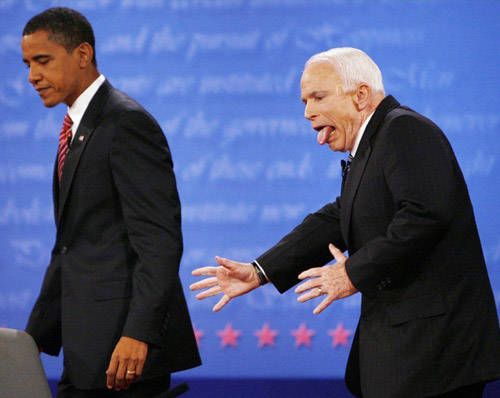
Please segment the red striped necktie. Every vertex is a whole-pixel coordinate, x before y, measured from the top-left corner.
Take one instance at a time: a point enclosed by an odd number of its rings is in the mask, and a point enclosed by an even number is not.
[[[61,179],[65,160],[69,150],[69,144],[72,136],[71,127],[73,123],[69,115],[67,113],[64,118],[64,119],[59,138],[58,153],[58,166],[57,166],[59,182],[61,182]]]

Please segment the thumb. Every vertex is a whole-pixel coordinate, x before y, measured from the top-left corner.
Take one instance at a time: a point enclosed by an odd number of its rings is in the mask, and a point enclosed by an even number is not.
[[[330,243],[329,246],[328,246],[331,253],[334,257],[337,262],[341,262],[345,260],[346,258],[346,257],[337,247]]]
[[[234,261],[224,258],[217,256],[215,256],[215,259],[217,263],[230,271],[232,271],[236,269],[237,267],[236,263]]]

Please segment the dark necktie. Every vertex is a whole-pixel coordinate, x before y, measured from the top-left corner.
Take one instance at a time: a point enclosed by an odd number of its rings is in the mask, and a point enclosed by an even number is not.
[[[73,123],[69,115],[67,113],[64,118],[64,119],[59,138],[58,153],[58,164],[57,166],[59,183],[60,183],[64,166],[65,160],[69,150],[69,145],[72,135],[71,131],[71,127]]]
[[[347,176],[350,170],[350,168],[353,157],[350,153],[347,160],[341,160],[342,176],[342,180],[341,191],[343,191],[346,179],[347,179]]]

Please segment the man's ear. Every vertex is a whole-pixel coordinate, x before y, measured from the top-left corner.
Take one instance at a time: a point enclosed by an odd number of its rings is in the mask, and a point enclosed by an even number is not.
[[[367,84],[363,83],[362,83],[357,86],[357,87],[353,94],[353,100],[358,111],[361,111],[365,109],[369,106],[370,102],[371,94],[371,89]]]
[[[92,60],[94,55],[94,51],[92,47],[89,43],[85,42],[82,42],[76,49],[80,58],[80,66],[82,69],[87,67],[88,65],[92,63]]]

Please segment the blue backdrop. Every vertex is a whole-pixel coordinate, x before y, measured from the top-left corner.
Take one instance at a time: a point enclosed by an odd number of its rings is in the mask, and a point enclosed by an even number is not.
[[[19,48],[22,28],[31,15],[56,4],[73,7],[86,14],[94,27],[97,40],[97,57],[101,72],[113,83],[141,102],[160,122],[171,146],[182,204],[185,245],[181,274],[185,287],[194,281],[189,272],[197,266],[213,264],[215,254],[247,262],[266,249],[310,213],[339,194],[341,155],[318,146],[304,114],[299,97],[299,79],[305,60],[314,53],[336,46],[352,46],[366,50],[381,67],[387,92],[437,122],[447,134],[457,154],[470,189],[488,267],[498,305],[500,297],[500,220],[498,207],[500,163],[498,74],[499,70],[500,1],[278,0],[88,0],[60,1],[0,0],[0,108],[0,326],[23,328],[38,292],[54,239],[51,199],[51,179],[59,129],[66,108],[46,109],[28,83]],[[198,302],[190,292],[186,292],[194,324],[199,333],[204,366],[184,373],[184,377],[279,377],[342,378],[348,351],[359,312],[359,295],[336,303],[318,317],[311,314],[314,304],[298,304],[292,291],[281,296],[269,285],[233,302],[218,315],[209,311],[216,300]],[[59,377],[60,359],[44,358],[49,377]],[[311,331],[310,344],[291,335],[302,324]],[[271,330],[268,341],[255,335],[266,323]],[[229,333],[220,338],[219,332],[230,328],[240,332],[233,342]]]

